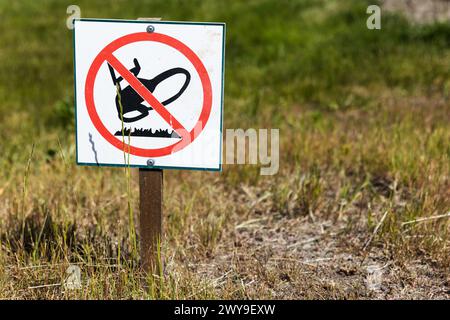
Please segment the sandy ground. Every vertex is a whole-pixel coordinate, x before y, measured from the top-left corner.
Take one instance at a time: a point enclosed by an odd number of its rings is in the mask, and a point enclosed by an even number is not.
[[[321,299],[325,298],[350,299],[450,299],[450,280],[447,275],[433,266],[433,262],[425,259],[404,262],[392,260],[389,251],[377,246],[364,250],[364,245],[368,240],[356,229],[349,230],[345,221],[338,222],[326,220],[313,221],[310,217],[292,219],[275,217],[271,219],[255,218],[236,226],[234,233],[234,243],[222,243],[222,255],[219,250],[206,264],[204,259],[200,265],[193,262],[192,266],[207,279],[214,279],[214,284],[218,289],[230,282],[241,282],[243,290],[249,298],[257,296],[261,298],[261,292],[267,292],[267,286],[271,286],[269,298],[290,299]],[[232,257],[226,248],[235,247]],[[230,266],[230,257],[233,262]]]

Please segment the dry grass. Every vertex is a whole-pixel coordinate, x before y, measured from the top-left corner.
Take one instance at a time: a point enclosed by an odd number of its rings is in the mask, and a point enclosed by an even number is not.
[[[450,133],[446,116],[450,113],[449,104],[437,97],[394,98],[386,96],[370,111],[353,110],[321,114],[320,120],[312,110],[299,106],[286,110],[300,115],[300,120],[283,128],[281,171],[276,177],[261,177],[254,169],[228,166],[222,174],[190,172],[165,172],[165,235],[163,252],[166,266],[164,277],[147,278],[137,269],[138,261],[128,237],[127,181],[124,170],[77,167],[64,159],[74,157],[69,149],[61,149],[50,159],[35,166],[39,154],[33,154],[26,180],[23,174],[12,175],[6,187],[1,189],[2,240],[0,293],[2,298],[302,298],[443,298],[449,296],[448,270],[449,264],[449,217],[405,224],[416,219],[447,213],[450,206],[448,154],[439,152],[444,144],[448,148]],[[77,264],[82,270],[83,288],[78,290],[64,289],[65,272],[69,264]],[[373,268],[382,270],[381,283],[372,290],[368,284]],[[385,212],[386,216],[366,250],[364,246]],[[313,119],[323,123],[319,130],[310,128]],[[137,183],[132,182],[132,195],[137,194]],[[133,198],[134,212],[138,212],[137,199]],[[13,213],[23,211],[24,219],[20,219]],[[292,165],[291,158],[297,159],[298,166]]]

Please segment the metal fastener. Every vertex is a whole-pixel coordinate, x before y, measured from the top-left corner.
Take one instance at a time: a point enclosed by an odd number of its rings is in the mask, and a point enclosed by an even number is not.
[[[154,166],[155,162],[153,159],[148,159],[147,161],[147,165],[150,166]]]
[[[147,32],[149,33],[153,33],[155,31],[155,27],[152,25],[148,25],[146,29]]]

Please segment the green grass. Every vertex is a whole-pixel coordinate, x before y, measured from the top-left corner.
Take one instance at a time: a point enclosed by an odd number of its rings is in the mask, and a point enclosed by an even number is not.
[[[239,226],[250,221],[250,226],[267,221],[271,223],[259,231],[300,237],[305,233],[293,228],[300,221],[332,221],[335,226],[344,224],[346,233],[341,242],[359,239],[364,243],[371,235],[384,213],[388,213],[369,247],[397,266],[416,259],[433,262],[435,275],[449,267],[449,218],[408,224],[404,222],[447,213],[450,208],[449,162],[450,152],[450,25],[444,23],[424,26],[412,24],[399,15],[383,12],[381,32],[366,29],[366,7],[374,1],[351,0],[209,1],[110,1],[78,1],[83,17],[129,19],[160,16],[166,20],[218,21],[227,23],[225,105],[225,128],[280,128],[280,173],[273,177],[261,177],[257,166],[225,166],[224,173],[166,171],[165,176],[165,241],[162,248],[167,272],[163,277],[148,277],[139,270],[129,223],[129,213],[138,213],[136,176],[128,191],[129,175],[121,169],[76,167],[75,163],[73,91],[72,33],[66,27],[66,8],[72,1],[43,0],[39,1],[0,2],[0,298],[227,298],[372,297],[355,286],[351,291],[323,284],[323,274],[306,278],[300,267],[280,263],[274,271],[265,263],[251,260],[269,254],[258,246],[243,246]],[[65,271],[70,263],[81,266],[84,285],[81,290],[65,290],[62,286],[38,287],[44,284],[60,284],[66,276]],[[280,285],[286,274],[292,279],[292,291]],[[344,250],[355,250],[356,244],[349,243]],[[274,254],[292,254],[288,249]],[[365,256],[365,252],[357,251],[354,256]],[[253,288],[246,285],[254,278]]]

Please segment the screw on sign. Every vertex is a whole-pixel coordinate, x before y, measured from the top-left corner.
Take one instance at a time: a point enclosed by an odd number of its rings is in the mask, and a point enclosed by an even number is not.
[[[143,266],[148,269],[155,266],[157,246],[161,233],[162,169],[190,169],[221,171],[224,55],[225,24],[219,23],[176,22],[158,21],[141,21],[79,19],[74,22],[74,47],[77,161],[78,165],[113,166],[131,166],[140,168],[141,256]]]

